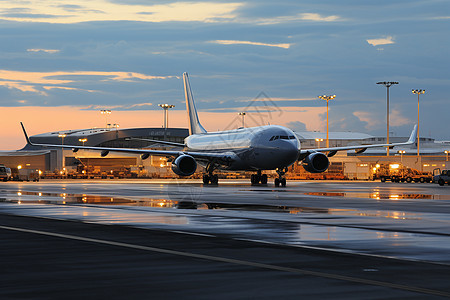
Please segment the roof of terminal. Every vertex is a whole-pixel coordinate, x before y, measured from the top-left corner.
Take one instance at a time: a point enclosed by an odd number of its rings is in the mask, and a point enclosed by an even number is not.
[[[338,140],[360,140],[364,139],[373,138],[374,136],[362,133],[354,132],[329,132],[329,139]],[[326,132],[320,132],[300,131],[296,131],[297,136],[301,139],[308,140],[312,140],[317,138],[322,139],[326,139]]]

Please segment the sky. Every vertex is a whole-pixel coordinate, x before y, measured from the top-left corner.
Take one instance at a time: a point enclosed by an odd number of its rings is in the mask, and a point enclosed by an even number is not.
[[[0,150],[14,150],[23,147],[25,142],[18,122],[23,121],[31,135],[58,130],[104,127],[106,123],[119,124],[121,128],[142,127],[162,127],[164,114],[158,104],[167,103],[176,105],[169,113],[169,127],[187,127],[182,78],[183,72],[188,72],[200,119],[206,129],[212,131],[236,128],[242,124],[237,112],[246,111],[245,126],[277,124],[301,131],[326,131],[326,102],[316,97],[320,95],[337,95],[329,104],[330,131],[350,131],[386,136],[386,88],[375,83],[381,81],[399,81],[398,85],[390,87],[390,136],[408,136],[417,120],[417,95],[412,94],[411,89],[426,89],[425,94],[420,95],[420,135],[442,140],[450,140],[448,121],[450,110],[448,90],[450,79],[450,0],[400,0],[396,1],[326,0],[279,0],[207,1],[93,0],[0,0],[0,109],[1,113]],[[113,111],[107,120],[100,112],[103,108]]]

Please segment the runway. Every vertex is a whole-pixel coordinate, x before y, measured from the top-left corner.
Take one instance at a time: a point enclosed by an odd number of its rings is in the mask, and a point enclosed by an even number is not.
[[[0,189],[1,234],[33,235],[37,239],[56,239],[50,234],[73,235],[57,227],[48,227],[46,222],[59,222],[68,227],[80,227],[72,242],[91,236],[90,226],[95,226],[98,240],[110,242],[99,232],[110,231],[114,242],[122,236],[113,236],[116,228],[150,236],[158,235],[162,246],[150,244],[150,251],[187,258],[181,253],[200,254],[207,257],[193,257],[216,263],[237,265],[264,270],[264,274],[274,272],[311,276],[310,284],[330,280],[339,282],[336,286],[350,286],[358,291],[367,287],[386,290],[395,297],[420,297],[424,295],[450,297],[450,287],[446,284],[450,278],[450,188],[429,184],[405,184],[370,182],[290,181],[287,188],[275,188],[271,186],[251,186],[247,181],[223,180],[218,187],[204,186],[195,180],[138,180],[94,181],[63,180],[34,183],[1,183]],[[323,290],[319,289],[308,290],[313,297],[349,298],[347,293],[341,294],[333,288]],[[277,288],[278,293],[288,298],[306,294],[305,290],[290,287],[289,291]],[[257,248],[253,256],[251,250],[242,257],[240,251],[229,252],[228,245],[236,245],[236,249]],[[371,299],[384,298],[382,294],[369,294],[357,292],[354,297]],[[185,250],[200,241],[202,245],[201,253]],[[140,247],[153,239],[133,240],[129,244]],[[31,232],[26,230],[38,230],[29,224],[42,222],[42,232]],[[234,298],[246,298],[244,291],[234,290]],[[300,258],[306,251],[316,257],[312,260]],[[166,243],[174,253],[158,252],[154,248],[166,250]],[[399,269],[387,271],[389,266],[401,264]],[[222,274],[222,269],[213,268],[209,272]],[[199,299],[194,291],[189,297]],[[290,253],[280,257],[279,251]],[[14,247],[20,247],[20,241],[16,241]],[[419,276],[424,269],[428,270],[426,274]],[[357,278],[371,281],[357,282]],[[129,247],[107,244],[116,247]],[[353,261],[361,262],[354,266]]]

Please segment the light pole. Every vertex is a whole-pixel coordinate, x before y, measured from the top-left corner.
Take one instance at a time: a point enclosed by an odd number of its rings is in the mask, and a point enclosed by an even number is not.
[[[82,146],[84,146],[86,141],[87,141],[87,138],[83,138],[81,139],[81,138],[77,140],[82,143]]]
[[[167,129],[168,127],[168,109],[175,107],[175,105],[163,104],[159,104],[157,105],[164,109],[164,129]]]
[[[105,115],[105,128],[109,127],[108,126],[108,121],[107,123],[108,115],[112,114],[111,113],[111,110],[100,110],[100,113],[104,115]]]
[[[61,148],[62,164],[62,169],[65,169],[64,152],[64,147],[62,147]],[[61,145],[63,146],[64,144],[64,138],[68,135],[64,134],[59,134],[58,137],[60,137],[62,139],[62,143]]]
[[[446,161],[449,161],[449,155],[450,151],[446,150],[444,152],[446,155]]]
[[[379,84],[384,85],[387,89],[387,134],[386,143],[389,144],[389,111],[390,113],[389,104],[389,89],[392,85],[399,84],[399,82],[377,82],[377,84]],[[387,147],[386,150],[386,155],[389,156],[389,147]]]
[[[329,148],[329,127],[328,110],[328,104],[329,100],[333,99],[337,96],[335,95],[328,95],[330,96],[324,95],[319,96],[317,97],[324,100],[326,100],[327,104],[327,132],[326,147]]]
[[[418,98],[418,114],[417,131],[417,156],[420,156],[420,144],[419,123],[420,117],[419,119],[420,113],[420,94],[424,94],[425,93],[425,89],[412,89],[412,93],[415,94],[417,94]]]
[[[316,147],[319,148],[320,148],[320,142],[324,140],[322,139],[317,138],[315,139],[316,143]]]
[[[244,117],[245,119],[246,112],[239,112],[238,115],[242,116],[242,128],[246,127],[245,126]]]
[[[404,155],[406,151],[404,150],[399,150],[398,152],[401,156],[401,162],[403,165],[403,153]]]

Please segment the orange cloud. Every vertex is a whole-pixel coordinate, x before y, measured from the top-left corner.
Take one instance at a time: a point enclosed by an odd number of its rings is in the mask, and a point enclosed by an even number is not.
[[[64,24],[95,21],[130,21],[153,22],[176,21],[190,21],[213,22],[217,19],[222,19],[224,18],[231,19],[237,16],[233,13],[243,4],[236,3],[196,2],[179,2],[155,5],[153,4],[143,5],[139,5],[120,3],[116,3],[105,0],[76,0],[77,5],[67,5],[67,1],[63,0],[56,0],[52,1],[42,0],[33,0],[33,4],[31,7],[28,1],[2,1],[1,19],[13,21],[30,22],[60,23]],[[19,9],[27,12],[23,14],[15,13],[8,15],[9,10],[17,12]]]

